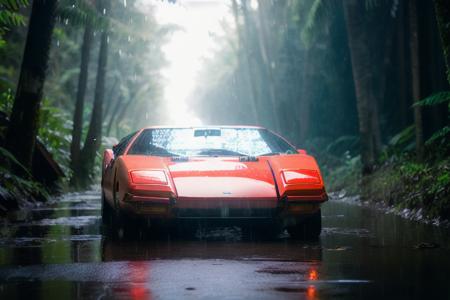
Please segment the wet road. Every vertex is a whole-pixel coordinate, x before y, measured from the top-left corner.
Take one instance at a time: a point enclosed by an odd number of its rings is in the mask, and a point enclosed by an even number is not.
[[[260,235],[243,238],[240,229],[236,227],[209,229],[197,232],[197,237],[189,240],[178,240],[167,237],[143,241],[113,241],[100,235],[100,200],[97,192],[67,195],[56,203],[34,209],[31,214],[17,213],[15,221],[2,225],[0,233],[0,299],[63,299],[67,298],[118,299],[357,299],[450,299],[450,235],[448,230],[411,222],[373,210],[332,201],[323,207],[323,232],[319,241],[312,242],[292,241],[286,233],[273,240],[265,240]]]

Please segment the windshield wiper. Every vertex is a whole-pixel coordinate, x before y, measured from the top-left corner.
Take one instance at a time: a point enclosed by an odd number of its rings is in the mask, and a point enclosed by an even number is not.
[[[203,149],[198,152],[198,155],[218,156],[220,155],[233,156],[247,156],[247,155],[237,152],[231,150],[221,149]]]
[[[278,152],[271,152],[267,153],[259,155],[257,156],[270,156],[279,155],[282,153]]]

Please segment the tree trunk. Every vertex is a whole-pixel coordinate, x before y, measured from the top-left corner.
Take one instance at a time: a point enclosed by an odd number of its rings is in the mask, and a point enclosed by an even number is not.
[[[365,31],[364,6],[363,1],[357,0],[348,0],[344,2],[344,9],[352,67],[356,98],[359,124],[361,153],[361,159],[363,167],[362,174],[367,174],[372,171],[375,160],[375,151],[373,135],[373,122],[371,117],[373,113],[373,103],[375,100],[372,91],[372,78],[371,69],[370,50],[366,39],[367,35]]]
[[[402,129],[409,125],[408,118],[410,114],[410,105],[409,103],[410,99],[408,96],[408,86],[406,68],[406,61],[405,57],[406,49],[405,41],[406,37],[405,30],[406,26],[405,25],[405,3],[401,3],[399,9],[399,14],[397,22],[397,47],[398,71],[398,80],[399,84],[398,88],[399,96],[399,106],[398,110],[399,114],[399,118],[397,119],[399,122],[399,126],[398,128]]]
[[[310,81],[309,81],[312,74],[312,69],[313,65],[311,62],[311,49],[307,47],[304,51],[303,73],[301,87],[301,97],[296,105],[298,108],[297,114],[299,122],[299,139],[300,143],[304,143],[308,133],[309,132],[310,108],[311,90]]]
[[[111,131],[112,125],[115,120],[115,117],[118,113],[121,106],[123,96],[121,95],[119,95],[119,96],[112,112],[110,115],[110,116],[106,132],[107,136],[109,136]],[[106,119],[106,116],[105,117]]]
[[[267,121],[264,126],[269,127],[269,126],[278,130],[276,105],[274,97],[275,97],[273,87],[271,88],[269,75],[267,71],[267,63],[264,59],[264,53],[261,44],[261,40],[255,27],[255,23],[251,15],[248,10],[248,0],[242,0],[241,5],[244,23],[246,47],[247,51],[247,58],[249,61],[251,73],[251,78],[257,91],[259,105],[258,106],[259,112],[262,116],[262,120]],[[255,40],[251,41],[253,37]]]
[[[256,79],[255,76],[252,76],[252,65],[250,59],[250,51],[248,47],[248,42],[244,41],[241,31],[239,22],[239,18],[238,5],[236,0],[232,0],[232,5],[234,18],[237,32],[238,36],[239,46],[244,48],[245,56],[246,57],[245,64],[245,70],[246,70],[245,74],[251,88],[250,89],[251,95],[250,106],[252,111],[251,114],[253,117],[255,122],[257,123],[259,122],[258,105],[258,99],[257,86],[255,82]],[[242,61],[241,55],[238,52],[238,58],[240,64]]]
[[[110,131],[113,123],[117,124],[116,125],[116,135],[119,131],[119,127],[121,120],[123,120],[128,110],[131,106],[134,100],[137,93],[133,93],[129,98],[127,102],[120,106],[120,104],[119,103],[117,111],[121,111],[116,113],[112,115],[110,121],[108,128],[108,132]]]
[[[92,44],[93,29],[91,22],[88,21],[85,28],[81,53],[80,74],[79,74],[77,94],[76,100],[75,109],[73,120],[73,126],[71,148],[71,169],[75,172],[79,163],[79,160],[81,148],[81,141],[83,122],[83,114],[86,90],[88,75],[88,70],[90,58],[90,52]]]
[[[419,53],[418,25],[417,8],[417,4],[415,0],[411,0],[409,3],[409,15],[410,33],[411,65],[412,85],[412,89],[413,101],[416,102],[420,100],[420,76]],[[420,160],[423,158],[424,148],[423,126],[422,115],[422,111],[420,106],[414,106],[414,121],[415,125],[416,145],[416,150],[418,159]]]
[[[55,20],[55,12],[58,0],[50,0],[44,1],[34,0],[29,23],[28,32],[21,68],[15,99],[6,136],[6,147],[26,168],[31,168],[33,155],[38,127],[39,112],[43,94],[43,87],[45,81],[52,36]]]
[[[440,34],[441,41],[445,60],[447,71],[447,80],[450,85],[450,3],[446,0],[434,0],[436,17]]]
[[[267,75],[267,83],[269,91],[269,99],[273,114],[274,125],[276,131],[280,132],[281,126],[278,116],[279,115],[276,98],[276,92],[272,64],[273,59],[271,53],[271,45],[274,45],[270,41],[268,34],[268,30],[266,22],[267,17],[264,11],[266,7],[264,3],[260,0],[258,0],[258,22],[259,26],[258,35],[260,55],[261,55],[265,68]]]
[[[107,68],[108,48],[108,30],[105,28],[101,36],[101,41],[99,53],[99,59],[97,73],[97,78],[95,90],[95,96],[90,124],[84,145],[80,157],[80,167],[76,175],[78,179],[77,183],[83,187],[87,186],[91,180],[89,175],[92,175],[94,165],[96,156],[101,145],[103,118],[103,107],[105,88],[105,80]],[[101,11],[108,12],[109,10],[109,1],[104,0],[99,7]]]
[[[116,93],[116,89],[121,86],[118,83],[119,79],[116,77],[115,77],[107,94],[106,100],[107,98],[108,100],[108,104],[105,108],[104,113],[104,119],[106,120],[107,117],[110,116],[112,107],[117,104],[121,95],[120,96],[120,92]]]

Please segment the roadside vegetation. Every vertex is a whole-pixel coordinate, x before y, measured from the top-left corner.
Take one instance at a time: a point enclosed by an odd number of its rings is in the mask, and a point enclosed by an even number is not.
[[[243,120],[265,126],[281,133],[300,147],[316,156],[324,174],[328,191],[348,195],[359,195],[362,201],[385,204],[401,210],[405,208],[420,211],[424,218],[450,219],[449,164],[450,121],[449,64],[449,5],[444,1],[362,1],[356,0],[334,1],[313,0],[297,1],[253,1],[237,1],[231,1],[235,23],[220,49],[203,70],[198,80],[209,79],[201,84],[192,103],[201,113],[201,117],[213,123],[239,123]],[[229,114],[216,114],[226,110]]]
[[[135,128],[147,124],[149,114],[157,110],[162,88],[162,83],[158,72],[166,64],[160,48],[174,28],[159,26],[155,21],[151,6],[145,11],[135,6],[135,1],[75,0],[48,1],[6,0],[0,2],[0,206],[0,213],[26,205],[31,201],[45,201],[52,193],[86,188],[98,180],[101,153],[105,145],[110,146],[117,142],[117,137],[127,134]],[[52,175],[41,174],[50,167]],[[144,32],[140,29],[144,26],[149,29]]]

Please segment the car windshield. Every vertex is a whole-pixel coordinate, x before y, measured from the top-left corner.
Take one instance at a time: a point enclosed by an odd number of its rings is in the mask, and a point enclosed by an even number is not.
[[[268,155],[291,154],[297,153],[293,147],[281,138],[265,129],[251,128],[159,128],[155,129],[145,129],[139,136],[133,144],[127,154],[142,155],[167,156],[255,156]]]

